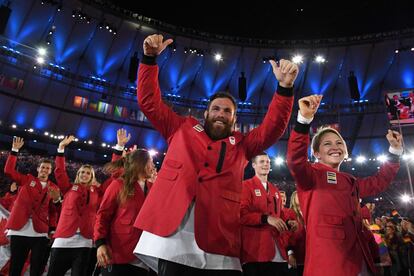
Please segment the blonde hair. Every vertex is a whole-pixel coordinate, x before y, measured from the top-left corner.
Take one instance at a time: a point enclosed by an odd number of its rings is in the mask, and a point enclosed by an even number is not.
[[[319,148],[321,143],[321,141],[324,135],[328,133],[332,133],[337,135],[343,143],[345,147],[345,153],[344,158],[346,159],[348,158],[348,154],[346,142],[345,141],[339,132],[335,129],[329,126],[323,126],[319,128],[318,128],[316,133],[312,139],[311,146],[311,152],[313,156],[316,153],[314,152],[319,152]]]
[[[292,209],[296,214],[298,220],[303,224],[303,218],[301,212],[300,206],[299,203],[299,198],[296,203],[297,191],[294,191],[291,196],[290,203],[290,209]]]
[[[76,174],[76,177],[74,183],[76,184],[81,183],[80,177],[80,173],[82,169],[89,169],[91,173],[91,179],[86,184],[89,186],[93,184],[91,183],[94,183],[96,179],[94,170],[92,166],[88,164],[84,164],[86,165],[82,165],[78,170]]]

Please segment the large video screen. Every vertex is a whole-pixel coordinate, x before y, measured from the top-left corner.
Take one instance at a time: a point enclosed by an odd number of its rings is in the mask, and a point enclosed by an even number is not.
[[[414,90],[404,90],[406,91],[392,92],[386,93],[385,97],[385,101],[387,108],[387,112],[391,125],[395,125],[402,124],[400,125],[410,124],[410,125],[414,124]]]

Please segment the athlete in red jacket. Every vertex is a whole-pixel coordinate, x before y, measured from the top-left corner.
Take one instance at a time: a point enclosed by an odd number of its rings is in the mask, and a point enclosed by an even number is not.
[[[43,260],[46,254],[49,241],[48,237],[49,231],[55,230],[57,217],[56,208],[50,195],[52,190],[59,190],[55,184],[48,180],[49,176],[52,171],[52,164],[50,160],[42,159],[37,169],[37,177],[30,174],[25,175],[16,171],[17,154],[24,143],[23,139],[18,137],[13,138],[12,150],[6,162],[4,170],[5,174],[15,181],[19,186],[19,191],[6,226],[10,240],[11,260],[10,275],[15,276],[20,276],[23,266],[30,251],[31,251],[30,266],[31,275],[42,275],[45,264]]]
[[[272,61],[273,71],[279,83],[262,124],[245,135],[233,131],[236,118],[236,104],[234,98],[228,93],[217,93],[211,97],[207,109],[204,114],[206,120],[204,126],[194,118],[179,116],[162,101],[158,78],[158,67],[155,59],[173,40],[163,41],[162,35],[151,35],[144,40],[144,56],[138,72],[138,88],[137,93],[139,106],[149,120],[168,142],[168,150],[153,189],[142,208],[135,225],[139,228],[145,230],[135,251],[137,254],[160,259],[158,275],[180,275],[193,269],[195,274],[200,273],[199,269],[210,270],[216,275],[227,274],[239,274],[241,269],[239,261],[240,249],[240,233],[239,210],[241,187],[245,166],[250,159],[275,143],[285,130],[290,116],[293,100],[292,87],[298,73],[298,66],[286,60],[281,60],[279,65]]]
[[[320,104],[321,96],[308,96],[298,101],[300,109],[296,126],[289,139],[288,146],[288,166],[296,182],[299,199],[306,227],[306,246],[305,269],[304,275],[329,275],[346,276],[367,275],[376,271],[364,232],[368,230],[363,226],[360,212],[359,199],[376,194],[385,190],[397,173],[399,168],[399,154],[402,154],[402,136],[397,132],[389,130],[386,137],[390,145],[390,161],[384,163],[376,175],[364,178],[357,178],[351,175],[339,171],[340,165],[347,155],[346,145],[339,132],[331,128],[323,128],[319,130],[312,140],[312,151],[318,162],[313,164],[308,161],[307,153],[309,142],[309,133],[310,123]]]
[[[133,255],[133,249],[138,241],[142,231],[132,226],[151,187],[151,183],[147,181],[152,175],[154,169],[154,165],[152,159],[147,150],[142,149],[138,149],[129,153],[123,158],[108,165],[111,171],[119,170],[120,166],[124,168],[122,177],[112,182],[107,189],[105,193],[98,211],[94,229],[94,238],[97,248],[97,256],[98,264],[103,267],[102,275],[146,275],[149,268]]]
[[[293,262],[294,256],[292,252],[287,252],[287,242],[293,231],[295,231],[297,226],[294,216],[289,216],[282,210],[282,200],[278,188],[273,184],[268,181],[268,175],[270,171],[270,160],[267,154],[263,152],[252,159],[252,163],[255,173],[254,177],[243,182],[240,208],[241,234],[242,244],[241,257],[241,261],[243,265],[243,274],[248,276],[263,275],[285,275],[287,272],[287,260],[289,259]],[[291,231],[288,230],[287,224],[292,227]]]

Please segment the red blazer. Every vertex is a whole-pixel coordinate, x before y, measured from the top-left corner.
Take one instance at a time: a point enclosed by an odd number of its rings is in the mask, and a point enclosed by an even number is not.
[[[307,152],[309,141],[309,134],[300,133],[296,131],[309,132],[303,130],[305,125],[297,125],[289,138],[287,159],[289,168],[296,182],[300,204],[306,227],[306,244],[305,275],[327,275],[350,276],[357,275],[360,271],[364,260],[372,273],[376,273],[373,258],[368,247],[360,212],[359,199],[376,194],[385,190],[397,173],[399,168],[399,163],[388,162],[383,164],[376,175],[360,179],[346,173],[337,171],[320,163],[311,164],[307,159]]]
[[[304,265],[305,260],[306,244],[306,232],[305,227],[297,218],[298,223],[298,227],[297,231],[293,232],[289,239],[289,244],[294,253],[296,260],[298,265]]]
[[[93,239],[93,229],[97,210],[99,206],[100,197],[97,188],[94,186],[87,186],[71,183],[67,175],[65,163],[65,158],[62,153],[57,155],[56,159],[55,177],[58,185],[64,195],[64,200],[63,200],[61,213],[57,228],[53,238],[67,238],[73,236],[79,227],[82,236],[88,239]]]
[[[105,193],[97,214],[94,230],[94,240],[96,241],[97,247],[102,244],[109,246],[112,252],[112,264],[122,264],[129,263],[136,259],[133,253],[133,251],[141,235],[142,231],[133,226],[135,220],[145,200],[145,195],[139,184],[136,182],[134,195],[121,205],[119,203],[118,196],[122,188],[123,183],[123,179],[117,179],[110,184]],[[146,185],[148,192],[151,188],[152,184],[147,181]]]
[[[240,257],[240,225],[239,221],[241,185],[244,174],[244,169],[249,159],[274,144],[283,133],[289,120],[293,102],[292,89],[279,88],[279,94],[275,94],[269,106],[268,112],[261,125],[245,135],[235,131],[231,136],[221,140],[215,141],[209,138],[200,124],[196,119],[177,115],[162,101],[158,80],[158,66],[154,65],[140,64],[138,76],[138,102],[141,109],[156,129],[161,133],[168,143],[168,150],[152,191],[138,216],[135,226],[146,231],[165,237],[174,233],[182,222],[191,202],[195,199],[195,239],[199,247],[206,252],[229,256]]]
[[[240,207],[240,216],[242,244],[241,255],[241,263],[258,262],[271,262],[275,255],[275,244],[276,244],[282,257],[287,260],[287,249],[286,251],[287,240],[290,235],[290,231],[286,232],[281,235],[276,229],[264,221],[265,216],[272,216],[280,218],[284,221],[296,218],[286,217],[282,209],[282,200],[278,188],[268,181],[268,192],[264,189],[263,185],[258,177],[254,176],[253,178],[247,180],[242,183],[242,193]]]
[[[55,228],[57,221],[57,214],[56,209],[48,193],[48,189],[59,189],[53,182],[48,181],[46,188],[42,189],[42,186],[38,178],[30,174],[25,175],[21,174],[15,170],[17,158],[17,153],[13,152],[8,156],[4,170],[5,174],[14,180],[20,186],[19,191],[6,226],[7,229],[20,230],[27,222],[29,218],[32,218],[33,226],[34,230],[39,233],[48,233],[50,228]]]
[[[17,197],[17,193],[19,191],[16,191],[16,193],[11,194],[13,193],[8,192],[1,198],[0,199],[0,203],[3,207],[9,211],[11,211],[12,208]]]

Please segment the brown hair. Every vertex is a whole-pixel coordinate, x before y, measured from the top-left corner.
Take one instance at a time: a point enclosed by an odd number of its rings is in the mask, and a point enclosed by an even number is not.
[[[92,166],[88,164],[84,164],[86,165],[82,165],[78,170],[76,174],[76,177],[74,183],[81,183],[80,178],[79,176],[82,169],[89,169],[91,172],[91,178],[89,182],[85,184],[89,185],[87,186],[93,185],[91,184],[95,182],[95,174],[94,170]]]
[[[234,106],[235,110],[235,114],[237,110],[237,104],[235,98],[228,92],[218,92],[214,94],[209,98],[209,101],[207,107],[207,111],[209,111],[211,104],[215,99],[220,98],[226,98],[230,100]]]
[[[147,175],[146,168],[147,170],[147,165],[151,158],[149,152],[145,149],[138,149],[133,151],[126,154],[125,156],[118,160],[107,164],[104,167],[104,171],[109,173],[113,173],[119,169],[123,168],[123,173],[121,177],[123,180],[123,186],[118,198],[120,203],[124,203],[129,197],[134,195],[134,184],[141,178],[149,178],[151,175]]]
[[[319,146],[320,148],[321,141],[324,135],[328,133],[333,133],[337,135],[344,144],[345,148],[345,159],[348,158],[348,153],[346,143],[345,141],[339,132],[335,129],[331,127],[327,126],[323,126],[319,128],[318,129],[316,133],[312,139],[311,146],[312,153],[314,156],[314,153],[319,151]]]
[[[260,153],[256,155],[251,159],[252,163],[255,163],[258,156],[265,156],[269,157],[267,153],[263,151],[263,152]]]
[[[39,168],[42,163],[46,163],[51,165],[53,168],[53,161],[49,159],[45,158],[44,158],[40,159],[40,160],[38,164],[38,166]]]

